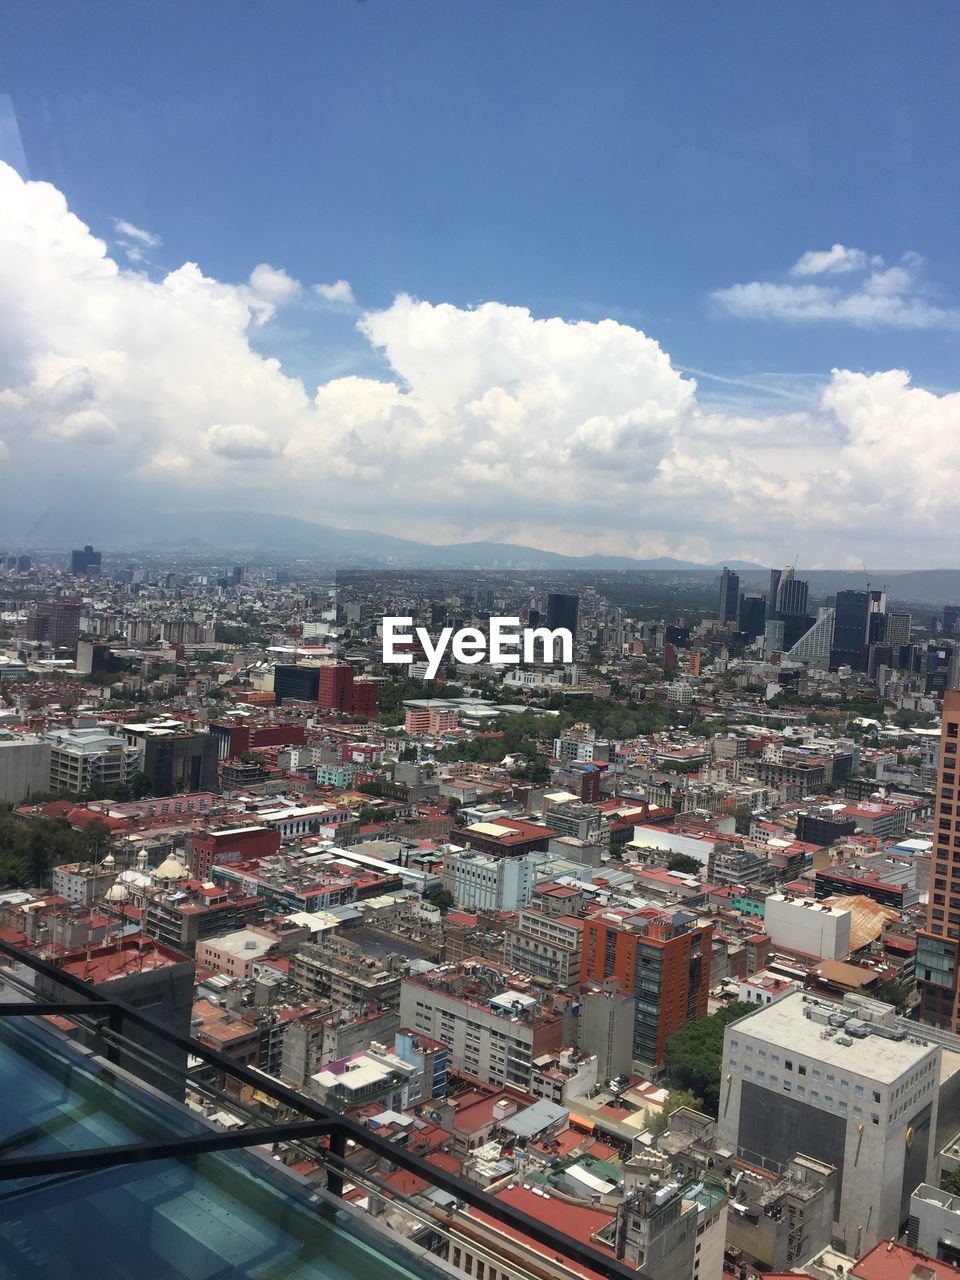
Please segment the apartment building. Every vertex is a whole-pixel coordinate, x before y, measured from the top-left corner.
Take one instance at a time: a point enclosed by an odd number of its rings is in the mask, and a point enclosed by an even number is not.
[[[568,997],[544,991],[505,969],[475,960],[456,966],[449,966],[403,979],[400,995],[400,1023],[449,1047],[451,1068],[495,1085],[512,1084],[528,1090],[531,1083],[536,1059],[557,1052],[571,1042],[573,1028]]]
[[[581,976],[582,944],[584,920],[570,916],[553,916],[536,909],[520,910],[516,922],[504,930],[504,961],[507,967],[517,969],[532,976],[546,979],[554,985],[566,988],[579,988]]]

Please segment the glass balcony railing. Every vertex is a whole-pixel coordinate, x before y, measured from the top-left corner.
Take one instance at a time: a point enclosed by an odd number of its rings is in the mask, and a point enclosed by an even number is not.
[[[435,1278],[465,1274],[456,1262],[466,1257],[499,1280],[543,1280],[543,1276],[637,1280],[638,1273],[592,1245],[571,1239],[361,1125],[290,1090],[280,1082],[183,1037],[34,957],[0,942],[0,1279],[56,1276],[60,1280],[294,1280],[319,1277]],[[405,1194],[382,1180],[401,1168],[432,1194]]]

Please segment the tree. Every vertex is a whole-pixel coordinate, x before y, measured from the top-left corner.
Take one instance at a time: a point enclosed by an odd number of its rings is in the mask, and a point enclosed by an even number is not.
[[[425,900],[442,912],[445,912],[455,905],[455,899],[451,893],[445,888],[437,888],[425,895]]]
[[[703,1099],[703,1109],[714,1116],[718,1114],[719,1104],[724,1030],[727,1025],[745,1014],[755,1011],[755,1006],[744,1002],[735,1002],[716,1013],[689,1023],[666,1041],[666,1060],[668,1080],[671,1090],[689,1090]]]
[[[656,1135],[663,1133],[668,1126],[670,1117],[674,1112],[682,1107],[686,1107],[696,1111],[702,1111],[704,1104],[702,1099],[689,1090],[670,1090],[662,1109],[654,1114],[647,1128]]]
[[[668,870],[691,875],[701,875],[704,870],[703,864],[693,856],[674,852],[669,858],[667,864]]]
[[[943,1173],[941,1180],[941,1188],[949,1193],[953,1195],[960,1195],[960,1169]]]

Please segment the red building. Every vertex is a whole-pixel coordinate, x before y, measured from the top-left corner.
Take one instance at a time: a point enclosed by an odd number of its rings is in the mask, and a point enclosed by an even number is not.
[[[331,661],[322,664],[319,669],[318,706],[323,709],[336,710],[352,715],[372,718],[376,716],[377,704],[377,682],[362,677],[355,681],[351,664]]]
[[[688,1022],[706,1015],[710,981],[712,926],[699,926],[695,915],[682,911],[667,912],[647,907],[634,915],[608,913],[603,917],[589,918],[584,922],[581,976],[583,981],[613,979],[636,999],[633,1044],[633,1059],[649,1065],[662,1064],[666,1040]]]
[[[272,856],[279,852],[281,839],[279,830],[267,827],[252,826],[196,833],[192,836],[189,858],[191,872],[198,880],[210,880],[213,865]]]

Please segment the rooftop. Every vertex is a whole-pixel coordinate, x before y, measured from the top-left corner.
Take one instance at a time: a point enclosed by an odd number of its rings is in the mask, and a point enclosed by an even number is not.
[[[902,1040],[880,1039],[872,1035],[859,1039],[836,1036],[824,1038],[825,1025],[806,1016],[804,1011],[817,1007],[802,993],[796,992],[758,1010],[730,1025],[727,1038],[759,1040],[778,1047],[856,1072],[882,1083],[890,1083],[928,1058],[935,1057],[939,1049],[929,1041],[918,1045],[909,1037]],[[834,1005],[834,1011],[839,1013],[842,1007]]]

